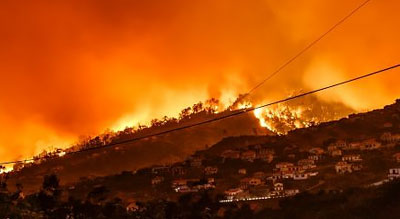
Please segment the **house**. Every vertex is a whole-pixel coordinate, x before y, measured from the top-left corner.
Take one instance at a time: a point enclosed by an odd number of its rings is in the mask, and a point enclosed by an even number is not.
[[[345,155],[342,157],[342,161],[349,162],[361,162],[362,160],[361,156],[358,154],[354,154],[352,155]]]
[[[185,185],[177,187],[174,189],[176,192],[183,193],[196,192],[200,191],[196,188],[190,188],[189,186]]]
[[[284,190],[283,183],[274,183],[273,187],[274,185],[274,190],[277,191],[283,191]]]
[[[246,175],[247,173],[246,169],[242,168],[238,170],[238,172],[239,174]]]
[[[328,152],[330,153],[335,150],[339,149],[338,148],[336,145],[330,144],[332,145],[328,146]]]
[[[282,178],[286,179],[293,178],[295,173],[295,171],[291,170],[284,170],[286,171],[281,171]]]
[[[329,149],[330,146],[336,147],[334,148],[337,149],[346,148],[347,146],[347,142],[343,140],[339,140],[334,143],[330,144],[329,148],[328,146],[328,151]]]
[[[237,196],[243,193],[243,190],[239,188],[235,188],[227,190],[224,192],[226,196],[226,198],[231,200],[235,198]]]
[[[272,176],[268,177],[268,179],[273,181],[278,180],[283,178],[283,176],[281,172],[279,171],[277,172],[273,172]]]
[[[314,160],[310,159],[302,159],[297,162],[298,166],[302,167],[301,168],[305,170],[307,169],[311,169],[316,167],[315,162]]]
[[[384,133],[380,136],[380,140],[384,142],[391,142],[392,139],[391,138],[392,134],[390,132],[386,132]]]
[[[400,153],[396,153],[393,155],[393,159],[394,158],[396,162],[400,162]]]
[[[337,156],[341,156],[342,154],[342,152],[340,148],[345,148],[341,146],[337,146],[336,144],[330,144],[332,145],[328,146],[328,152],[332,157]],[[340,145],[342,145],[341,143]]]
[[[243,152],[241,155],[241,159],[244,160],[251,162],[255,161],[253,160],[256,159],[256,152],[252,150],[250,150]]]
[[[177,187],[182,186],[186,186],[188,182],[188,180],[184,179],[175,179],[177,180],[173,180],[172,183],[172,187],[176,188]]]
[[[400,178],[400,168],[393,168],[389,169],[389,171],[388,177],[391,181],[392,180]]]
[[[341,161],[339,162],[335,165],[335,168],[336,172],[341,174],[346,173],[351,173],[353,171],[352,166],[352,165],[346,162]]]
[[[304,172],[302,173],[295,173],[293,177],[294,180],[304,180],[309,178],[309,174],[308,173],[304,173]]]
[[[240,153],[239,151],[231,150],[226,150],[221,154],[221,158],[222,157],[226,159],[228,158],[231,159],[239,159],[240,157]]]
[[[383,142],[390,143],[395,143],[400,141],[400,134],[393,134],[389,132],[386,132],[382,134],[380,138]]]
[[[173,166],[171,169],[172,176],[173,175],[175,176],[180,175],[184,175],[186,173],[186,169],[182,166]]]
[[[319,147],[316,147],[309,150],[310,155],[311,154],[316,155],[321,155],[325,153],[323,149]]]
[[[318,161],[322,159],[323,157],[323,155],[309,155],[308,158],[309,159],[316,161]]]
[[[285,190],[285,195],[288,196],[293,196],[299,193],[300,191],[297,189],[293,189],[289,190]]]
[[[157,185],[164,181],[164,177],[158,176],[154,177],[151,181],[152,186],[153,185]]]
[[[293,178],[295,173],[296,173],[295,171],[291,170],[282,170],[284,171],[278,170],[274,170],[273,174],[271,174],[273,175],[267,178],[271,180],[288,179]]]
[[[342,150],[338,149],[336,150],[334,150],[330,152],[330,155],[333,157],[337,156],[341,156],[342,154]]]
[[[172,181],[172,188],[177,192],[183,193],[190,192],[196,192],[200,189],[196,188],[197,185],[201,185],[198,183],[202,180],[198,179],[194,178],[195,179],[177,179]],[[195,185],[194,187],[190,187],[193,185]]]
[[[189,161],[191,167],[195,167],[197,168],[202,166],[202,159],[198,157],[192,157]]]
[[[352,166],[351,167],[353,171],[358,171],[362,170],[363,166],[362,164],[358,163],[354,163],[350,165]]]
[[[205,183],[201,184],[197,184],[192,187],[193,188],[197,190],[205,190],[214,189],[215,187],[215,185],[210,183]]]
[[[204,171],[206,175],[212,175],[217,174],[218,170],[218,168],[216,167],[209,166],[205,168]]]
[[[139,210],[139,206],[135,203],[137,202],[133,202],[129,203],[126,207],[126,211],[129,212],[135,212]]]
[[[360,142],[351,142],[353,143],[349,143],[346,148],[342,148],[345,150],[359,150],[361,147],[362,143]]]
[[[271,150],[267,149],[259,149],[261,150],[257,151],[256,156],[257,159],[260,159],[269,163],[273,162],[274,154]]]
[[[294,164],[293,163],[285,162],[279,162],[281,163],[277,163],[275,166],[277,170],[283,171],[288,170],[294,166]]]
[[[158,175],[164,175],[169,173],[170,171],[170,167],[168,166],[157,166],[152,168],[152,173]]]
[[[240,187],[244,189],[248,188],[249,187],[261,185],[262,183],[261,179],[255,178],[244,178],[240,180]]]
[[[269,148],[258,148],[257,150],[256,148],[257,157],[262,155],[265,154],[270,154],[274,155],[275,153],[273,149]]]
[[[389,128],[393,127],[393,124],[389,122],[385,122],[383,125],[383,128]]]
[[[377,142],[376,139],[372,138],[373,139],[369,139],[362,142],[360,149],[363,150],[372,150],[379,149],[381,147],[381,143]]]

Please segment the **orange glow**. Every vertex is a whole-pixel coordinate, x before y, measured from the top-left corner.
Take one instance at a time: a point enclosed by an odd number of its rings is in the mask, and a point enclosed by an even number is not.
[[[84,136],[94,136],[108,129],[122,130],[127,126],[136,126],[164,116],[177,117],[183,108],[213,97],[221,100],[217,111],[229,106],[238,95],[246,92],[281,64],[357,6],[361,1],[332,0],[328,1],[312,0],[284,1],[268,0],[263,1],[159,0],[149,1],[105,0],[35,1],[3,0],[0,9],[0,89],[0,160],[18,159],[32,156],[45,149],[66,147]],[[261,103],[286,97],[287,91],[312,89],[382,68],[397,63],[400,59],[400,31],[397,27],[400,19],[400,2],[396,0],[371,1],[371,2],[311,50],[254,93],[249,101],[254,106]],[[319,94],[320,101],[342,105],[358,110],[377,108],[393,102],[400,94],[399,71],[395,70],[373,78]],[[256,112],[257,116],[281,118],[291,115],[274,108]],[[303,112],[292,106],[293,114],[303,119]],[[299,127],[306,125],[304,120],[300,120],[293,125]],[[274,129],[266,120],[264,126]]]

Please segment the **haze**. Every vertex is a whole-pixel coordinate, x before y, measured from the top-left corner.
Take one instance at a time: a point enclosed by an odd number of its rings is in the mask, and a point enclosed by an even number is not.
[[[245,92],[357,6],[362,1],[331,0],[327,1],[307,0],[292,1],[256,0],[252,1],[156,0],[149,1],[113,0],[27,1],[5,0],[0,3],[0,70],[1,74],[0,87],[0,160],[9,160],[27,157],[49,147],[65,147],[85,135],[95,135],[107,129],[119,129],[165,115],[175,117],[182,108],[211,97],[219,98],[227,105],[239,94]],[[395,64],[400,60],[399,2],[394,0],[373,0],[315,47],[254,93],[253,101],[263,102],[284,97],[292,91],[313,89]],[[342,103],[356,110],[365,110],[379,107],[393,102],[400,95],[399,71],[395,70],[345,87],[320,94],[322,100]]]

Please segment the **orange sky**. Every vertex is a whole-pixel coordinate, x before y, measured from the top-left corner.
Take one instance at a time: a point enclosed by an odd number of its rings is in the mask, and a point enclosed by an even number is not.
[[[300,0],[296,1],[282,0],[239,0],[235,1],[221,0],[151,0],[147,1],[129,0],[103,0],[35,1],[3,0],[0,9],[0,88],[0,160],[30,156],[42,149],[51,146],[66,145],[74,141],[81,135],[94,135],[108,128],[114,128],[165,115],[175,115],[184,107],[210,97],[217,97],[226,101],[238,94],[246,91],[311,41],[360,4],[361,0]],[[294,89],[312,89],[398,63],[400,55],[400,29],[400,2],[395,0],[372,0],[369,4],[298,60],[255,93],[257,100],[270,100],[283,97]],[[375,108],[393,102],[400,94],[399,69],[349,86],[320,94],[324,100],[341,102],[358,110]]]

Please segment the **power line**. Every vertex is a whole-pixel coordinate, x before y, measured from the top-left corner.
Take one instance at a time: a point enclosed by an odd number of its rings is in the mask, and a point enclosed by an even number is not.
[[[96,150],[113,146],[132,142],[162,135],[177,131],[199,126],[210,123],[229,118],[250,112],[259,109],[285,102],[312,94],[319,92],[342,85],[365,78],[378,74],[400,67],[400,63],[371,73],[370,73],[344,81],[314,90],[290,97],[255,107],[249,108],[234,112],[230,114],[211,119],[196,123],[187,125],[172,129],[156,133],[138,137],[122,141],[96,147],[88,148],[76,151],[66,153],[65,155],[69,155],[89,151]],[[35,160],[34,158],[30,159],[15,161],[1,162],[0,165],[14,164],[17,163],[33,161]]]
[[[369,2],[372,0],[366,0],[359,5],[348,14],[340,20],[329,29],[301,50],[291,58],[289,59],[264,79],[252,88],[245,94],[240,98],[243,99],[249,95],[264,84],[266,82],[276,75],[298,58],[310,49],[316,44],[324,38],[335,29],[348,19],[358,11]]]

